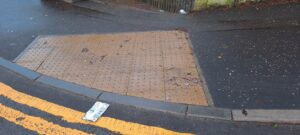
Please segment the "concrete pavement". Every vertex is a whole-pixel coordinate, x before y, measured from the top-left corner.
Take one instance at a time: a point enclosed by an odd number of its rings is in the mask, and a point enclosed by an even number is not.
[[[176,15],[166,13],[146,12],[129,8],[116,8],[109,6],[103,6],[90,3],[80,3],[76,6],[55,1],[45,0],[44,1],[32,0],[27,2],[11,1],[4,0],[3,5],[0,10],[4,14],[0,19],[0,23],[1,57],[11,60],[15,58],[37,35],[60,34],[105,33],[131,31],[138,31],[178,29],[187,31],[191,38],[194,48],[194,52],[197,56],[205,78],[207,82],[207,86],[217,107],[236,108],[250,108],[295,109],[300,107],[298,95],[299,95],[299,61],[297,55],[299,51],[298,43],[299,41],[299,15],[294,13],[299,11],[299,4],[285,5],[280,5],[272,7],[267,7],[263,9],[258,8],[236,9],[225,11],[220,10],[197,13],[187,16]],[[88,10],[89,5],[95,5]],[[81,5],[85,5],[85,8],[80,8]]]

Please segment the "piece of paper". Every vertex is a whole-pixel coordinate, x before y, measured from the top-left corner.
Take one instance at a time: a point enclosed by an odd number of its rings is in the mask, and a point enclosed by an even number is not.
[[[85,120],[91,121],[93,122],[97,121],[99,117],[101,117],[102,114],[106,111],[109,106],[109,104],[101,102],[96,102],[92,107],[92,108],[88,110],[83,118]]]

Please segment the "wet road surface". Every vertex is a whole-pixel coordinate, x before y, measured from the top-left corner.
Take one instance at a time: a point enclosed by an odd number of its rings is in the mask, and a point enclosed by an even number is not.
[[[299,44],[300,40],[300,33],[299,29],[291,28],[280,29],[245,30],[241,30],[221,32],[208,32],[202,33],[198,42],[201,46],[196,46],[196,51],[200,60],[200,64],[204,71],[204,74],[216,106],[232,107],[237,108],[241,107],[250,108],[299,108],[300,80],[300,72],[299,68],[300,60],[300,48]],[[206,41],[210,39],[210,43]]]
[[[194,48],[195,55],[197,56],[209,89],[216,107],[239,108],[300,108],[300,89],[300,60],[299,56],[300,30],[299,24],[300,16],[300,4],[282,5],[264,9],[251,8],[247,9],[234,9],[225,11],[221,10],[211,11],[205,11],[186,16],[164,13],[155,13],[145,12],[128,8],[112,8],[107,6],[104,8],[100,8],[101,12],[78,7],[53,0],[30,0],[26,1],[8,0],[2,0],[0,7],[1,16],[0,19],[0,39],[1,43],[0,56],[12,61],[36,36],[41,35],[96,33],[103,33],[137,31],[159,30],[180,29],[189,32]],[[88,6],[90,4],[82,3]]]

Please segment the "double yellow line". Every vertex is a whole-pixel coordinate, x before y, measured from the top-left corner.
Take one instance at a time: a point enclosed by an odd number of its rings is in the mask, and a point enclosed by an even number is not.
[[[15,90],[9,86],[5,84],[0,82],[0,95],[5,97],[16,102],[48,113],[61,118],[66,121],[70,123],[77,123],[91,125],[106,129],[110,131],[122,134],[135,135],[178,135],[189,134],[187,133],[182,133],[169,130],[160,127],[150,126],[140,124],[116,119],[108,117],[101,117],[98,121],[94,122],[90,122],[82,120],[84,113],[49,102],[45,100],[22,93]],[[79,130],[63,127],[59,125],[49,122],[43,118],[31,116],[23,113],[19,111],[6,106],[0,103],[0,116],[7,120],[30,130],[35,131],[41,134],[70,134],[74,135],[79,134],[89,134]]]

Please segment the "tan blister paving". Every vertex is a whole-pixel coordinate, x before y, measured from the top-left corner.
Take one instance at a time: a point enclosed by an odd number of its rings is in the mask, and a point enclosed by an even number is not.
[[[164,80],[163,82],[163,70],[151,70],[153,71],[141,72],[136,72],[131,76],[130,77],[128,90],[127,95],[134,96],[136,96],[150,99],[159,100],[165,101]]]
[[[25,67],[33,70],[36,70],[46,58],[51,52],[53,49],[54,48],[46,47],[44,48],[34,48],[26,50],[26,52],[22,57],[18,59],[18,63],[19,63]]]
[[[59,36],[44,36],[37,39],[27,48],[17,60],[16,63],[41,73],[74,83],[97,89],[129,96],[133,96],[162,101],[180,103],[200,105],[207,105],[207,101],[203,89],[201,80],[199,76],[187,34],[181,31],[152,31],[150,32],[137,32],[113,34],[94,34]]]

